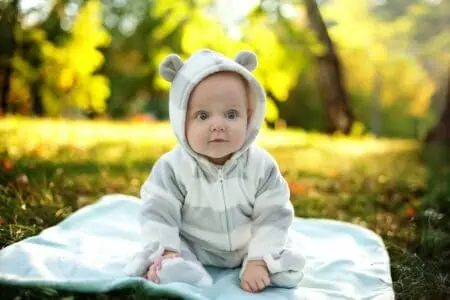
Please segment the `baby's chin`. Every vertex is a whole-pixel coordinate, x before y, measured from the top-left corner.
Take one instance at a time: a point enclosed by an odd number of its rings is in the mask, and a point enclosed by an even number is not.
[[[205,157],[211,162],[215,164],[222,165],[228,160],[230,159],[234,152],[230,152],[232,153],[223,154],[213,153],[215,154],[202,155]]]
[[[214,163],[217,164],[222,164],[232,157],[233,154],[237,152],[240,148],[234,149],[234,146],[233,149],[226,149],[228,150],[222,149],[202,149],[207,151],[195,151],[195,149],[193,150],[197,153],[208,159],[209,161]]]

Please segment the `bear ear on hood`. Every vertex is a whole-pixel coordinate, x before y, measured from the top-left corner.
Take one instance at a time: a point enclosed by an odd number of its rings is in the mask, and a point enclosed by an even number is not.
[[[257,65],[257,59],[256,55],[252,52],[250,51],[245,50],[238,52],[238,53],[235,58],[235,61],[244,67],[251,72],[256,69]]]
[[[174,54],[170,54],[162,61],[159,67],[159,72],[162,77],[166,80],[170,82],[172,82],[178,72],[184,64],[182,60],[178,55]]]

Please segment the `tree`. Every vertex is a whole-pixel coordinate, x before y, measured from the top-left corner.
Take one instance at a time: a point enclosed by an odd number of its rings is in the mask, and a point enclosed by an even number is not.
[[[321,42],[325,45],[326,49],[325,54],[317,57],[318,75],[318,80],[319,90],[324,101],[327,119],[326,132],[332,132],[338,131],[348,134],[351,129],[354,121],[354,117],[348,102],[348,98],[346,90],[344,86],[340,62],[338,58],[324,22],[321,16],[317,3],[313,0],[304,0],[307,9],[308,17],[311,27],[317,34]]]
[[[8,106],[7,99],[10,88],[10,81],[13,69],[11,63],[12,58],[15,50],[16,45],[14,37],[14,30],[18,21],[18,10],[19,0],[14,0],[8,3],[7,2],[5,7],[0,10],[0,44],[2,45],[0,48],[0,80],[2,81],[0,84],[1,89],[0,94],[0,105],[1,113],[6,113]]]
[[[279,119],[277,103],[287,101],[290,91],[297,83],[298,74],[310,64],[311,53],[321,52],[320,42],[311,33],[310,29],[295,23],[294,16],[288,19],[281,13],[281,2],[274,0],[263,0],[259,4],[240,11],[240,15],[231,20],[224,17],[222,8],[212,4],[208,6],[208,14],[198,10],[196,14],[192,14],[183,31],[181,43],[183,51],[187,56],[200,48],[207,47],[221,52],[230,57],[236,55],[239,50],[250,49],[258,55],[258,66],[254,73],[265,89],[267,93],[266,110],[266,121],[271,125]],[[288,3],[289,9],[295,15],[302,12],[296,4]],[[202,7],[204,12],[206,7]]]
[[[421,62],[422,55],[420,51],[430,44],[426,42],[417,43],[414,32],[424,26],[420,24],[429,24],[420,17],[429,10],[427,4],[416,4],[401,12],[406,11],[406,15],[399,15],[392,18],[386,19],[377,12],[380,7],[395,5],[390,1],[382,5],[369,1],[335,0],[321,7],[321,13],[328,26],[328,30],[342,63],[342,68],[346,75],[346,83],[352,109],[366,128],[383,136],[417,138],[432,121],[433,116],[429,109],[436,84],[432,77]],[[434,58],[442,56],[437,53]],[[435,37],[430,34],[430,38]]]
[[[25,24],[28,14],[40,11],[36,8],[32,8],[28,11],[21,11],[16,17],[14,26],[10,25],[15,48],[9,52],[9,56],[6,62],[10,68],[9,85],[3,88],[8,97],[3,97],[2,104],[12,112],[26,114],[33,112],[36,115],[59,115],[63,112],[73,111],[92,112],[100,112],[104,111],[109,93],[109,85],[107,78],[97,73],[104,59],[98,48],[108,44],[109,36],[102,27],[101,4],[99,0],[88,0],[81,3],[73,3],[68,0],[58,0],[53,3],[51,12],[44,19],[32,24]],[[73,13],[73,4],[77,9],[77,13]],[[4,43],[8,46],[13,43]],[[16,4],[17,0],[11,3]]]
[[[445,101],[445,107],[436,126],[429,131],[425,139],[426,143],[435,142],[450,145],[450,61],[448,65],[447,82]]]
[[[382,18],[389,20],[408,19],[413,21],[409,29],[410,37],[407,46],[428,73],[428,76],[434,80],[440,88],[433,89],[434,94],[431,98],[431,106],[434,104],[436,112],[430,112],[438,118],[436,125],[428,131],[425,137],[425,142],[438,141],[443,142],[449,139],[449,120],[450,115],[449,108],[449,85],[450,75],[448,55],[450,52],[450,33],[449,29],[450,7],[450,1],[429,1],[407,0],[398,0],[394,1],[385,1],[382,5],[374,6],[373,11]]]
[[[170,0],[164,1],[131,1],[120,6],[117,5],[117,1],[104,0],[105,6],[104,15],[105,23],[112,37],[110,46],[104,50],[106,62],[101,70],[110,79],[111,95],[108,101],[108,113],[113,117],[123,117],[141,111],[150,111],[159,118],[168,117],[167,105],[163,104],[167,83],[158,76],[158,64],[168,53],[181,51],[180,43],[184,25],[188,19],[192,18],[192,11],[188,2],[183,2]],[[127,22],[135,26],[126,27]]]
[[[67,1],[61,1],[56,2],[51,13],[43,23],[26,28],[21,27],[17,29],[17,38],[21,45],[17,49],[13,59],[14,72],[13,85],[13,96],[9,100],[13,102],[25,101],[32,102],[32,110],[39,115],[58,115],[75,112],[92,113],[104,112],[106,105],[106,101],[109,95],[109,84],[107,78],[96,72],[104,61],[103,55],[97,48],[107,45],[109,41],[109,36],[102,26],[101,9],[101,4],[99,0],[88,0],[78,7],[79,11],[68,23],[70,27],[70,32],[64,32],[60,24],[66,10]]]

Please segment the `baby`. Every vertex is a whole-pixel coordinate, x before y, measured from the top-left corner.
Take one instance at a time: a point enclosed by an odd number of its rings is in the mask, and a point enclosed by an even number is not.
[[[241,289],[250,292],[258,292],[269,286],[292,288],[297,286],[303,277],[304,258],[291,247],[290,230],[294,215],[288,186],[282,176],[275,161],[269,153],[253,144],[264,120],[266,100],[264,90],[252,73],[258,64],[254,52],[240,51],[234,60],[210,50],[202,50],[192,55],[184,64],[179,56],[171,54],[160,64],[160,74],[171,83],[169,102],[170,122],[179,143],[175,148],[161,157],[155,164],[149,177],[143,185],[141,191],[143,202],[141,225],[145,246],[128,265],[126,271],[130,275],[143,276],[156,283],[183,282],[199,286],[210,286],[213,281],[204,266],[228,268],[242,267],[239,275]]]

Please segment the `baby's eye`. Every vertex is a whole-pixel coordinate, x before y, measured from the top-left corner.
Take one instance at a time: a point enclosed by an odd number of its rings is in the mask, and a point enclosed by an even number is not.
[[[228,111],[226,115],[228,119],[232,119],[230,120],[236,119],[237,115],[237,111],[233,110],[229,111]]]
[[[206,120],[208,117],[208,113],[203,111],[199,112],[196,115],[196,117],[202,120]]]

